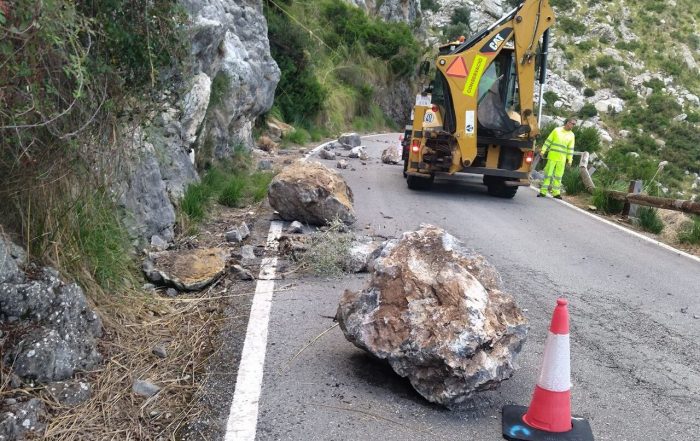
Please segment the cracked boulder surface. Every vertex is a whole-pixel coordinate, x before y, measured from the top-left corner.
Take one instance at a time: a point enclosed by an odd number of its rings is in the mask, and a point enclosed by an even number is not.
[[[144,271],[148,279],[155,283],[162,283],[169,286],[173,286],[182,291],[196,291],[208,286],[225,272],[227,257],[226,249],[216,248],[200,248],[192,250],[181,250],[152,253],[144,263]]]
[[[302,222],[314,225],[324,225],[337,218],[348,225],[354,223],[356,219],[353,207],[353,193],[343,177],[337,172],[317,163],[296,162],[282,170],[270,183],[268,196],[270,205],[279,212],[280,217],[285,220]]]
[[[386,360],[397,374],[408,379],[417,392],[430,401],[453,409],[468,400],[475,392],[494,388],[513,374],[516,368],[515,358],[524,344],[527,332],[527,320],[511,295],[501,291],[501,279],[495,268],[482,256],[468,249],[458,240],[438,227],[423,225],[420,230],[404,233],[402,238],[387,242],[373,263],[371,277],[365,288],[358,292],[346,290],[340,302],[337,317],[347,340],[380,359]]]

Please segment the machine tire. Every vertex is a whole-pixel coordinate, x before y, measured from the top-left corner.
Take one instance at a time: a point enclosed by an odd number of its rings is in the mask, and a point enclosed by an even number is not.
[[[427,190],[431,188],[434,178],[431,174],[430,178],[424,178],[418,177],[411,175],[407,175],[406,180],[407,178],[407,185],[409,189],[414,190]]]
[[[484,176],[484,183],[487,187],[489,194],[496,197],[510,199],[516,195],[518,188],[517,186],[509,186],[505,185],[506,180],[501,178],[494,177],[488,176]]]
[[[409,159],[407,158],[404,159],[403,168],[403,177],[406,178],[407,176],[407,172]]]

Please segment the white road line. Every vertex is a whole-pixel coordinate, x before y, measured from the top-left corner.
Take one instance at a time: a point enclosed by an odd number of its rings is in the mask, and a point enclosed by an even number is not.
[[[564,205],[585,215],[614,227],[638,238],[656,245],[672,252],[700,263],[700,257],[690,254],[659,241],[655,240],[633,230],[629,229],[589,212],[578,207],[563,200],[555,199],[551,199],[556,202]],[[539,193],[539,189],[531,186],[530,188]]]
[[[268,332],[268,325],[274,287],[274,281],[276,268],[278,243],[282,228],[282,222],[272,220],[267,240],[266,254],[273,257],[266,257],[262,261],[250,314],[244,345],[239,366],[234,395],[231,406],[224,441],[251,441],[255,439],[258,414],[259,399],[261,390]]]
[[[239,366],[234,395],[229,414],[224,441],[255,441],[260,395],[262,385],[269,319],[274,289],[274,281],[276,268],[278,243],[282,228],[282,222],[272,220],[266,246],[266,254],[274,257],[263,258],[250,314],[246,336]],[[304,161],[329,143],[335,141],[330,141],[317,146],[304,156]]]

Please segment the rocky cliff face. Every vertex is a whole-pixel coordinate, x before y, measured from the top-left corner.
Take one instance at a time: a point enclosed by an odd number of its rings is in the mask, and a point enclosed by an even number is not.
[[[125,131],[124,143],[128,148],[128,159],[114,190],[118,201],[125,212],[128,226],[134,238],[152,240],[155,235],[169,241],[174,237],[175,207],[189,184],[198,181],[197,165],[207,164],[214,160],[229,157],[235,145],[252,146],[252,128],[256,117],[265,112],[272,106],[276,86],[279,80],[279,69],[270,55],[266,21],[263,15],[261,0],[182,0],[183,5],[191,17],[192,65],[170,81],[168,89],[162,92],[159,101],[159,109],[150,113],[144,123]]]
[[[227,157],[233,144],[241,143],[247,146],[252,146],[252,128],[255,118],[271,108],[274,97],[274,92],[280,76],[279,69],[270,54],[266,22],[262,12],[262,0],[182,0],[193,20],[193,54],[195,58],[195,71],[208,76],[219,90],[213,89],[216,100],[210,103],[215,109],[213,117],[203,129],[205,133],[200,135],[200,148],[209,135],[214,143],[214,153],[217,158]]]
[[[348,3],[353,4],[371,14],[381,16],[386,22],[404,22],[410,24],[416,23],[422,16],[420,0],[388,0],[384,1],[372,0],[346,0]]]

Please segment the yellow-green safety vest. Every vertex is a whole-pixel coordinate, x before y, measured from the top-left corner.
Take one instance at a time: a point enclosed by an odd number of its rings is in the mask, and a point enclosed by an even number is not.
[[[573,159],[575,141],[575,136],[573,131],[568,131],[561,127],[556,127],[550,134],[543,145],[541,153],[543,157],[548,151],[547,159],[553,161],[562,161],[566,160],[570,163]]]

